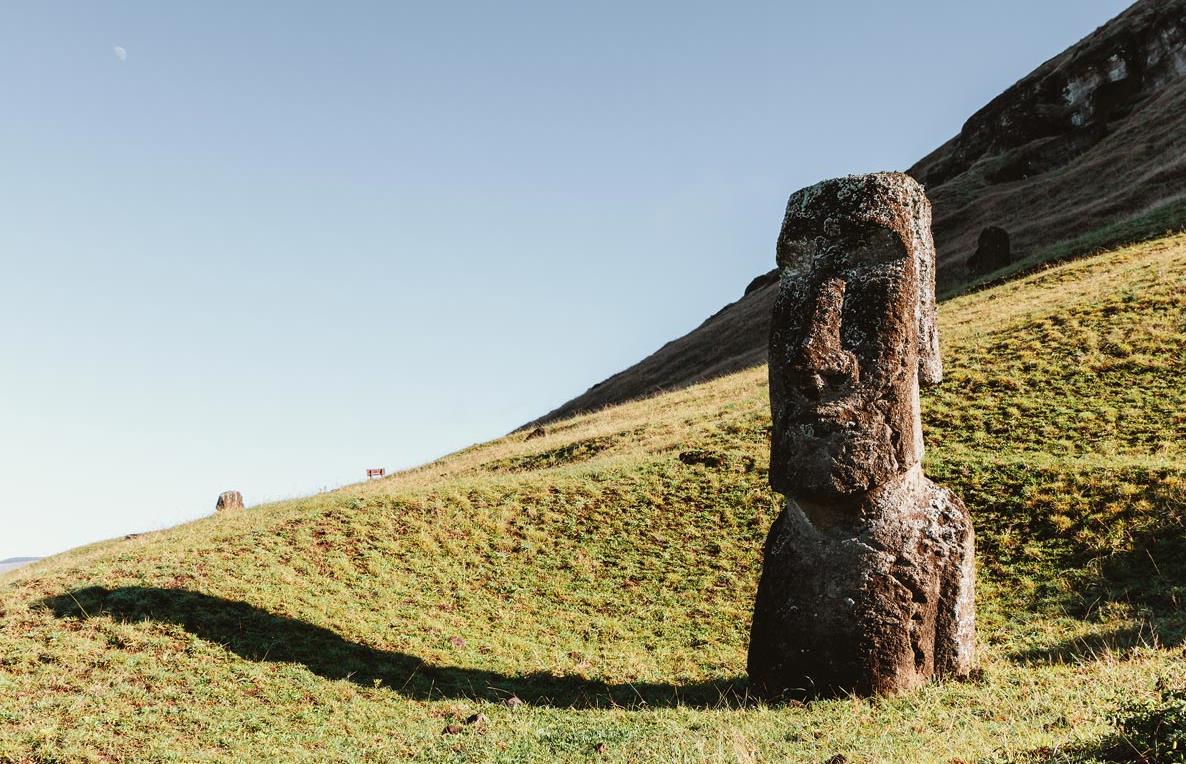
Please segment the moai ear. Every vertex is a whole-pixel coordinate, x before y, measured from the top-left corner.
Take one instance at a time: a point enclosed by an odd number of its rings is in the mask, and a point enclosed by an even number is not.
[[[935,282],[935,250],[931,230],[931,211],[929,202],[923,197],[923,209],[918,216],[919,230],[915,231],[916,237],[914,251],[917,262],[919,283],[918,320],[919,362],[919,379],[921,387],[938,384],[942,379],[942,362],[940,354]]]

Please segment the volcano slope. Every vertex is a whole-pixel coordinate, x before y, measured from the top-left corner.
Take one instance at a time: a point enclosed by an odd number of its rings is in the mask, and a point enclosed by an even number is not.
[[[1186,0],[1138,0],[1112,20],[1044,63],[974,113],[955,136],[906,170],[924,185],[933,206],[938,288],[947,294],[975,282],[989,281],[1046,263],[1179,232],[1186,226]],[[764,362],[773,299],[772,272],[756,277],[738,301],[726,305],[696,328],[533,421],[525,428],[695,383]],[[1005,272],[977,273],[967,267],[982,234],[988,227],[1003,227],[1011,239],[1011,256]]]
[[[9,573],[0,582],[0,761],[793,761],[822,762],[840,753],[850,761],[1090,760],[1117,744],[1109,716],[1120,704],[1153,696],[1156,682],[1186,682],[1182,656],[1186,555],[1186,235],[1076,261],[945,302],[940,309],[947,379],[924,399],[929,474],[964,497],[977,525],[982,671],[974,682],[933,685],[904,696],[768,707],[747,701],[743,670],[761,543],[780,501],[766,486],[769,422],[764,368],[553,424],[544,437],[509,436],[380,481],[205,519],[166,531],[86,547]]]

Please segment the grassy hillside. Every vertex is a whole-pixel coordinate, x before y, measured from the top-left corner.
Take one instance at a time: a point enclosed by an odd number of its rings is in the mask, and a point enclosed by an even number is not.
[[[988,226],[1001,226],[1010,233],[1013,254],[1028,258],[1088,231],[1119,224],[1159,206],[1180,200],[1186,177],[1186,122],[1186,79],[1169,51],[1181,48],[1186,27],[1186,0],[1137,0],[1110,21],[1042,64],[969,117],[958,134],[907,170],[924,184],[934,206],[933,231],[938,255],[938,281],[944,289],[967,281],[966,262],[976,249],[980,233]],[[1098,73],[1123,60],[1112,83],[1100,81]],[[1090,92],[1069,96],[1068,83],[1089,83]]]
[[[769,421],[763,368],[556,424],[541,438],[507,437],[387,479],[77,550],[0,578],[0,761],[625,761],[823,762],[840,753],[850,762],[1091,759],[1117,742],[1109,714],[1125,703],[1154,697],[1156,684],[1186,681],[1182,657],[1186,567],[1186,236],[1178,236],[1059,266],[1001,286],[949,300],[940,309],[948,378],[924,401],[930,473],[964,497],[977,523],[982,674],[973,682],[931,686],[910,695],[874,701],[847,699],[771,708],[746,701],[744,659],[761,542],[779,502],[766,486]]]
[[[923,183],[932,205],[938,288],[948,294],[1009,278],[1047,264],[1181,232],[1186,228],[1186,74],[1180,63],[1186,37],[1186,0],[1137,0],[1118,15],[1070,47],[1047,60],[969,117],[958,134],[905,171]],[[536,421],[554,420],[688,385],[765,362],[775,288],[762,286],[764,274],[759,274],[741,298],[721,308],[697,327],[548,412]],[[970,273],[967,263],[977,250],[980,236],[990,225],[1008,231],[1014,263],[983,277]],[[1110,70],[1118,80],[1101,77]]]

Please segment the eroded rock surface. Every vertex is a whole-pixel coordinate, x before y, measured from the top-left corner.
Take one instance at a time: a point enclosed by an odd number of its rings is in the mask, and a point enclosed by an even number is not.
[[[1001,156],[988,176],[989,182],[1008,182],[1053,169],[1087,151],[1109,133],[1108,124],[1142,106],[1144,100],[1186,76],[1186,0],[1142,0],[1062,54],[1051,59],[970,117],[947,153],[928,162],[921,179],[929,186],[940,185],[988,156]],[[1039,150],[1034,142],[1048,140]]]
[[[931,209],[921,186],[903,173],[884,173],[827,181],[792,195],[778,242],[779,287],[770,334],[770,390],[773,424],[770,481],[788,500],[769,533],[752,626],[748,665],[752,691],[767,698],[847,692],[888,693],[918,686],[933,677],[966,675],[974,662],[974,536],[967,510],[953,494],[927,480],[920,469],[923,447],[919,399],[919,384],[937,384],[942,377],[934,296],[934,250],[930,232]]]

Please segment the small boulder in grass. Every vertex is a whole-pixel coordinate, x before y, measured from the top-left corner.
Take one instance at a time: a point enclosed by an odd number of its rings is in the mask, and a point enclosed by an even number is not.
[[[237,491],[225,491],[218,496],[215,510],[219,512],[224,511],[240,510],[244,509],[244,501],[241,493]]]
[[[485,726],[488,720],[484,714],[478,713],[474,713],[468,717],[462,722],[452,722],[445,727],[442,732],[443,735],[455,735],[463,733],[466,727],[481,728]]]

